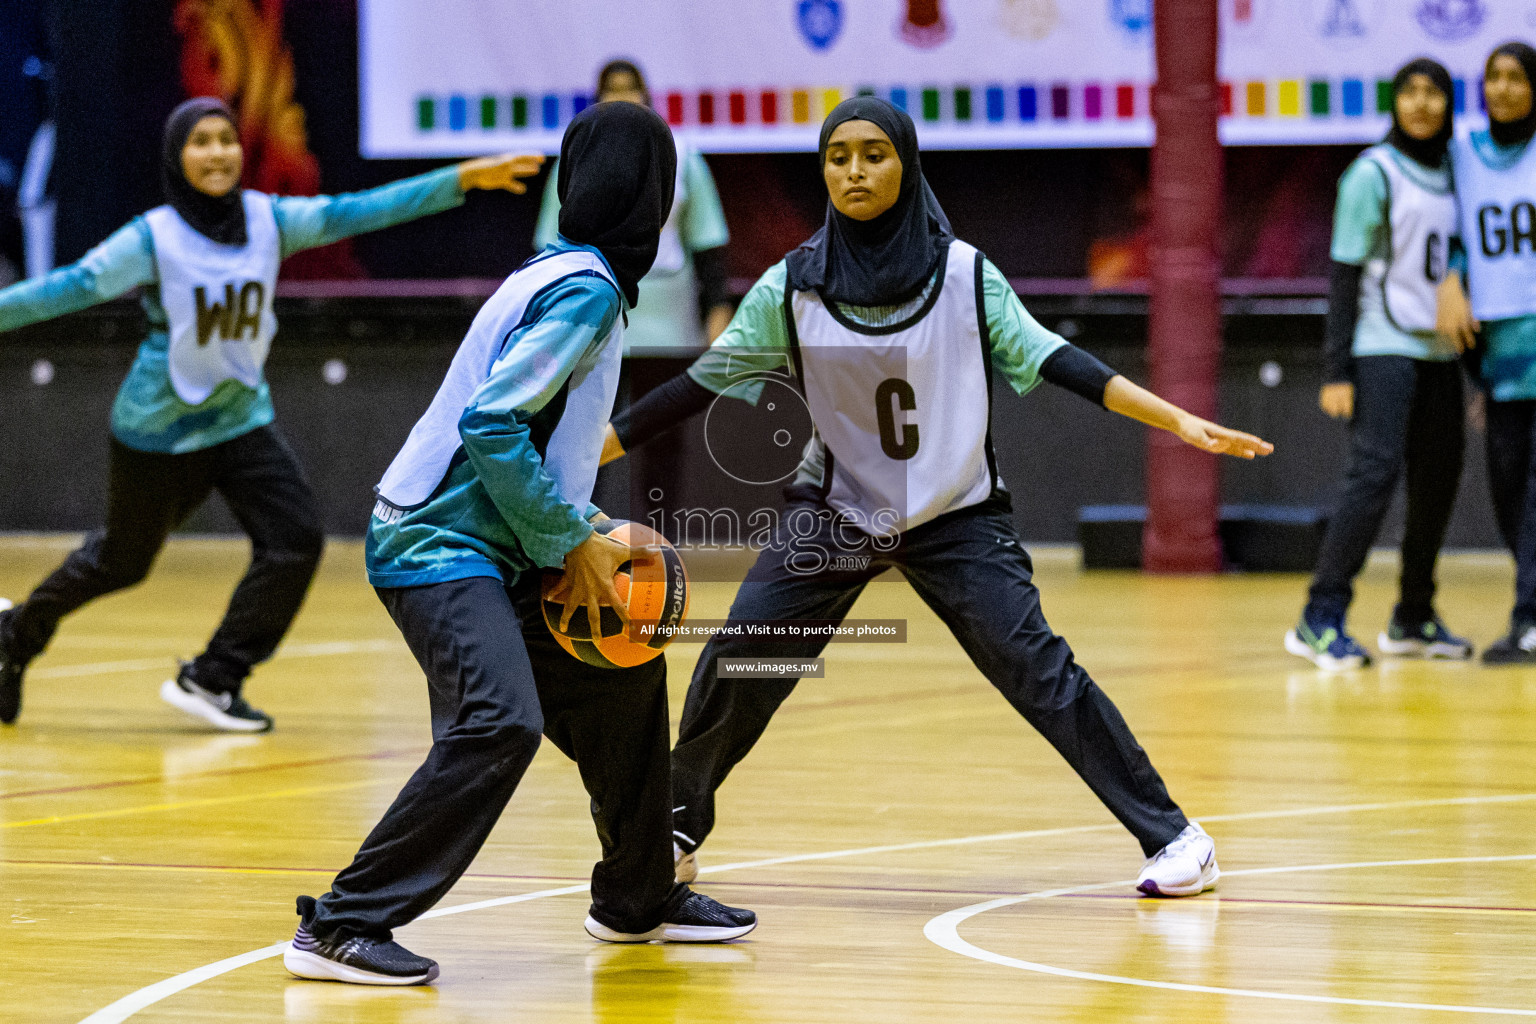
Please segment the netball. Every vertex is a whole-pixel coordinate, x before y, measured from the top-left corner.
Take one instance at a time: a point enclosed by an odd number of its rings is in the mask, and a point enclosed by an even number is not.
[[[623,600],[629,626],[609,607],[601,611],[600,634],[594,638],[585,611],[578,608],[563,632],[558,626],[566,605],[554,597],[562,581],[562,573],[545,573],[542,582],[541,602],[545,623],[563,649],[586,663],[604,668],[633,667],[654,659],[674,640],[675,630],[686,621],[689,598],[688,576],[681,557],[671,543],[647,525],[622,520],[606,519],[593,524],[597,531],[635,550],[633,559],[622,564],[614,577],[615,589]]]

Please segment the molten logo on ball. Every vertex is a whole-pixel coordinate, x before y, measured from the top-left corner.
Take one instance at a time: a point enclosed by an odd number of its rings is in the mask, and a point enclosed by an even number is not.
[[[609,518],[593,524],[596,531],[632,548],[635,557],[621,566],[614,580],[615,589],[624,602],[630,625],[627,631],[619,614],[609,607],[601,610],[598,636],[593,637],[586,614],[577,611],[563,633],[558,627],[565,605],[552,597],[564,574],[546,571],[542,585],[542,606],[545,622],[559,644],[583,662],[605,668],[628,668],[650,661],[661,653],[686,619],[689,600],[688,577],[678,552],[662,535],[644,524]]]

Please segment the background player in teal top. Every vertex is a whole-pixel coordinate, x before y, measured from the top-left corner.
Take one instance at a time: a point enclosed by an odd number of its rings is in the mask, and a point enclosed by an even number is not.
[[[1440,289],[1442,329],[1478,357],[1471,360],[1485,393],[1486,454],[1494,508],[1501,535],[1516,559],[1516,591],[1509,632],[1482,652],[1485,664],[1536,663],[1536,307],[1531,245],[1509,236],[1522,206],[1536,202],[1536,170],[1530,160],[1531,141],[1536,132],[1536,108],[1533,104],[1533,85],[1536,81],[1536,50],[1522,43],[1508,43],[1494,50],[1485,67],[1484,97],[1489,117],[1489,129],[1472,133],[1466,143],[1455,146],[1457,188],[1465,219],[1477,218],[1464,229],[1466,246],[1484,248],[1484,228],[1490,236],[1487,251],[1517,262],[1527,252],[1516,276],[1525,300],[1523,314],[1478,320],[1473,309],[1483,302],[1477,272],[1469,273],[1470,302],[1460,274],[1450,274]],[[1492,179],[1503,194],[1471,196],[1468,183]],[[1482,218],[1482,212],[1508,211],[1503,246],[1498,245],[1498,217]],[[1518,295],[1501,305],[1522,305]]]
[[[733,314],[726,295],[727,271],[725,257],[729,234],[715,182],[702,154],[688,146],[679,150],[677,185],[673,209],[661,236],[656,263],[640,284],[639,300],[625,330],[626,354],[666,348],[696,348],[715,340]],[[598,101],[625,101],[651,106],[650,93],[641,70],[630,61],[618,60],[607,63],[598,75],[597,96]],[[534,249],[541,250],[556,240],[560,204],[553,172],[545,189],[534,237]]]
[[[1405,470],[1408,490],[1399,601],[1378,643],[1382,653],[1460,659],[1471,657],[1471,644],[1445,627],[1434,610],[1435,568],[1458,488],[1463,458],[1463,387],[1455,340],[1434,330],[1437,285],[1445,275],[1457,219],[1446,149],[1453,134],[1452,80],[1445,67],[1422,58],[1400,68],[1394,79],[1393,126],[1385,142],[1366,151],[1347,169],[1339,184],[1332,243],[1332,283],[1325,339],[1325,381],[1318,400],[1327,415],[1351,421],[1351,448],[1343,491],[1327,524],[1305,610],[1284,641],[1288,650],[1330,670],[1368,665],[1370,656],[1345,628],[1354,586]]]
[[[1045,378],[1130,417],[1171,431],[1204,450],[1250,458],[1273,450],[1265,441],[1196,418],[1145,391],[1033,321],[995,267],[951,235],[948,221],[923,177],[911,118],[881,99],[862,97],[837,106],[821,128],[820,154],[829,200],[824,227],[755,285],[725,333],[687,372],[646,396],[612,426],[604,455],[615,458],[728,392],[753,402],[759,394],[739,382],[754,372],[792,370],[811,410],[815,431],[777,530],[746,577],[730,610],[731,623],[788,620],[842,621],[867,583],[891,567],[901,572],[1013,707],[1046,737],[1138,841],[1147,859],[1137,884],[1146,893],[1183,897],[1212,888],[1218,875],[1212,839],[1182,813],[1119,713],[1044,619],[1030,564],[1011,518],[1011,502],[990,458],[990,380],[996,370],[1022,395]],[[716,789],[761,735],[798,680],[723,678],[716,669],[720,658],[815,658],[826,645],[824,634],[799,642],[765,642],[729,628],[709,640],[694,673],[673,758],[674,826],[679,881],[697,873],[694,852],[714,827]],[[924,516],[894,535],[863,531],[846,517],[850,504],[832,505],[842,472],[873,488],[891,469],[906,481],[895,497],[923,505]],[[880,409],[880,435],[847,430],[871,393]],[[944,428],[958,420],[972,422],[988,454],[979,466],[972,439]],[[825,378],[817,349],[830,338],[842,347]],[[904,423],[892,438],[889,403],[904,392]],[[880,361],[888,350],[907,371],[895,379]],[[796,555],[809,549],[838,554],[808,565]],[[955,258],[975,254],[957,269]]]
[[[351,196],[268,197],[239,190],[242,155],[232,116],[220,101],[194,98],[176,109],[167,122],[161,162],[168,205],[134,220],[71,266],[0,291],[0,332],[71,312],[140,288],[151,328],[112,407],[107,522],[18,608],[0,612],[0,722],[12,723],[19,712],[23,669],[45,648],[62,618],[88,601],[141,581],[168,534],[215,489],[223,495],[253,542],[253,562],[208,648],[161,688],[166,701],[225,730],[265,731],[272,720],[240,697],[251,668],[271,656],[300,606],[318,561],[323,538],[318,508],[296,461],[274,426],[270,394],[260,367],[275,326],[270,305],[279,260],[295,252],[458,206],[472,187],[525,191],[520,179],[538,172],[541,156],[479,159]],[[176,379],[194,365],[211,388],[192,401]],[[201,279],[196,295],[163,292],[167,274],[178,282]],[[242,304],[239,320],[225,292]],[[180,350],[172,340],[197,337]]]

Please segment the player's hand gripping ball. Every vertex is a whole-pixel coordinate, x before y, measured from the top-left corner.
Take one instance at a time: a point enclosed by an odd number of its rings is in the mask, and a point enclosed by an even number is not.
[[[615,589],[624,603],[630,623],[628,630],[612,608],[601,608],[599,637],[592,637],[586,612],[578,608],[563,633],[558,626],[565,606],[553,596],[563,577],[563,572],[546,570],[542,582],[542,606],[545,622],[559,644],[574,656],[591,665],[608,668],[625,668],[639,665],[656,658],[675,636],[674,630],[685,622],[689,600],[688,577],[679,553],[661,534],[643,524],[617,519],[602,519],[592,524],[596,531],[636,550],[634,559],[623,563],[614,578]]]

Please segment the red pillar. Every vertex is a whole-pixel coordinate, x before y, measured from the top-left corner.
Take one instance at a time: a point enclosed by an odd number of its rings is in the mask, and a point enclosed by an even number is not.
[[[1222,205],[1223,156],[1218,138],[1218,0],[1158,0],[1154,5],[1157,77],[1152,106],[1157,135],[1151,162],[1153,240],[1148,354],[1152,391],[1202,417],[1215,418],[1221,339],[1218,248]],[[1147,464],[1147,518],[1143,541],[1143,565],[1147,571],[1174,573],[1214,572],[1220,569],[1222,558],[1218,531],[1218,457],[1194,449],[1167,432],[1151,430]]]

